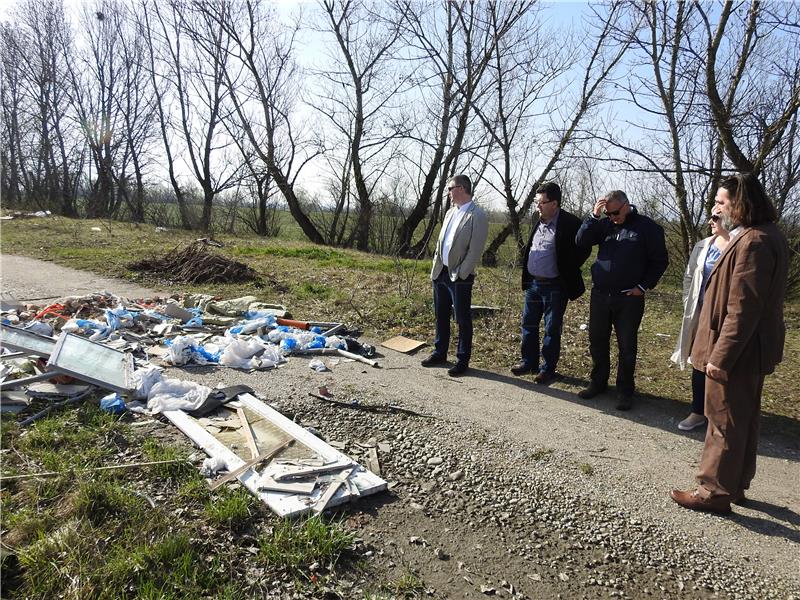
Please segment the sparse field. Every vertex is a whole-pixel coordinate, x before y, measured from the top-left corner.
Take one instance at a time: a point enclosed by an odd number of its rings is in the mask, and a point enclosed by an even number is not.
[[[171,286],[177,291],[201,291],[229,297],[252,293],[264,300],[286,304],[297,317],[321,320],[340,320],[363,329],[368,336],[382,340],[398,333],[429,341],[432,337],[432,311],[430,307],[429,260],[415,261],[318,246],[295,240],[221,235],[216,237],[226,245],[220,252],[246,263],[281,285],[282,290],[251,285]],[[2,231],[2,252],[22,254],[110,276],[122,277],[146,285],[165,287],[170,284],[128,271],[127,263],[194,241],[198,233],[173,230],[158,233],[152,226],[102,221],[72,220],[56,217],[14,221],[4,224]],[[678,370],[669,362],[679,325],[681,298],[674,265],[657,289],[650,293],[640,336],[640,355],[636,371],[639,393],[687,402],[690,395],[689,374]],[[480,317],[476,322],[473,363],[479,367],[502,372],[517,362],[522,293],[517,270],[503,267],[480,269],[472,302],[500,308],[496,315]],[[784,362],[766,382],[763,407],[764,413],[800,419],[796,380],[800,373],[800,306],[795,302],[786,306],[787,337]],[[568,307],[565,323],[563,350],[559,371],[569,377],[585,380],[590,369],[587,334],[578,328],[588,321],[588,293]],[[101,232],[92,232],[91,227],[101,227]]]

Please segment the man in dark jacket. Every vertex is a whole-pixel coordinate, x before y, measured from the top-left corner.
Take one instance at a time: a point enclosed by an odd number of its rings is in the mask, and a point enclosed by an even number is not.
[[[591,398],[605,391],[610,373],[610,340],[612,325],[616,333],[619,353],[616,384],[618,396],[617,410],[630,410],[635,387],[634,378],[638,339],[638,331],[644,311],[645,290],[653,289],[667,268],[668,258],[663,228],[651,219],[638,213],[630,204],[624,191],[615,190],[598,200],[591,215],[585,219],[576,236],[576,244],[583,248],[599,245],[597,258],[591,268],[593,287],[591,292],[589,329],[590,335],[590,351],[593,363],[590,386],[578,393],[581,398]],[[607,218],[601,218],[603,211]]]
[[[578,248],[575,243],[575,237],[581,224],[578,218],[560,207],[561,189],[556,183],[550,182],[539,187],[536,194],[538,214],[533,223],[530,237],[524,254],[526,258],[522,268],[522,287],[525,292],[525,304],[523,308],[521,346],[521,362],[510,370],[517,376],[536,371],[534,381],[539,384],[547,384],[556,377],[556,368],[560,354],[560,346],[563,317],[568,300],[577,299],[585,290],[580,268],[590,254],[590,249]],[[544,328],[541,351],[539,347],[539,323],[544,318]]]

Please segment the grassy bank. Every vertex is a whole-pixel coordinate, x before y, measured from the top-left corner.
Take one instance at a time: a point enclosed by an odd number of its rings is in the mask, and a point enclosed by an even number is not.
[[[21,254],[175,291],[199,291],[231,297],[252,293],[265,301],[287,304],[295,317],[346,322],[361,329],[372,338],[385,339],[396,334],[432,341],[432,314],[430,303],[429,260],[415,261],[318,246],[298,241],[250,236],[219,236],[225,247],[218,251],[253,267],[271,283],[261,289],[252,284],[195,286],[179,285],[128,271],[125,265],[134,260],[161,253],[194,240],[198,234],[176,230],[158,232],[154,227],[103,221],[70,220],[58,217],[5,222],[2,231],[2,252]],[[680,293],[674,276],[649,294],[640,339],[640,353],[637,369],[637,382],[640,393],[687,402],[690,396],[689,374],[676,369],[669,361],[675,342],[682,310]],[[522,297],[518,270],[502,266],[480,269],[474,292],[474,303],[498,307],[498,312],[476,319],[473,365],[502,373],[517,361]],[[764,412],[799,419],[800,409],[796,401],[797,379],[800,374],[800,307],[796,303],[786,306],[787,334],[785,357],[777,372],[767,379],[764,395]],[[579,327],[588,322],[588,293],[569,305],[565,319],[563,351],[558,371],[577,380],[586,380],[589,371],[588,334]]]

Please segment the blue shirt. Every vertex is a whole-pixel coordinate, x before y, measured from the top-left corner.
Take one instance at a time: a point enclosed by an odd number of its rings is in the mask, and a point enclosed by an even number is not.
[[[706,254],[704,264],[702,281],[698,298],[698,307],[702,307],[705,290],[710,274],[715,264],[721,255],[721,251],[711,242]]]
[[[553,218],[547,223],[540,221],[534,234],[528,257],[527,266],[528,272],[535,277],[544,278],[555,278],[559,276],[556,253],[556,229],[558,217],[560,210],[555,213]]]

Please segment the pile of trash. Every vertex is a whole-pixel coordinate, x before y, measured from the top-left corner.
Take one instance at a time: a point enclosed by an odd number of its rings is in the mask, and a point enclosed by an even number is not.
[[[203,294],[131,300],[106,292],[64,298],[47,306],[24,306],[4,295],[0,309],[0,406],[5,413],[25,410],[33,399],[50,401],[45,409],[19,422],[24,427],[57,408],[82,401],[98,388],[111,392],[100,399],[100,408],[113,413],[161,414],[210,454],[209,477],[224,469],[229,472],[211,486],[237,479],[281,515],[292,515],[325,507],[385,488],[385,482],[309,433],[300,430],[253,395],[253,390],[245,386],[217,389],[164,375],[165,366],[209,365],[251,371],[277,368],[293,356],[312,356],[309,368],[325,370],[343,358],[378,367],[373,347],[358,341],[344,324],[293,320],[285,306],[263,303],[253,296],[224,300]],[[213,436],[222,430],[210,423],[207,415],[230,424],[225,429],[237,429],[252,450],[248,461]],[[245,406],[254,420],[269,420],[273,428],[262,431],[263,444],[271,443],[271,454],[260,451],[257,431],[243,411]],[[294,440],[301,440],[304,453],[313,448],[312,455],[280,456]],[[269,437],[277,424],[286,434],[279,444]],[[327,365],[314,355],[336,355]],[[258,462],[267,463],[266,475],[255,471]],[[240,440],[230,447],[244,447]],[[294,465],[284,474],[285,465]]]

